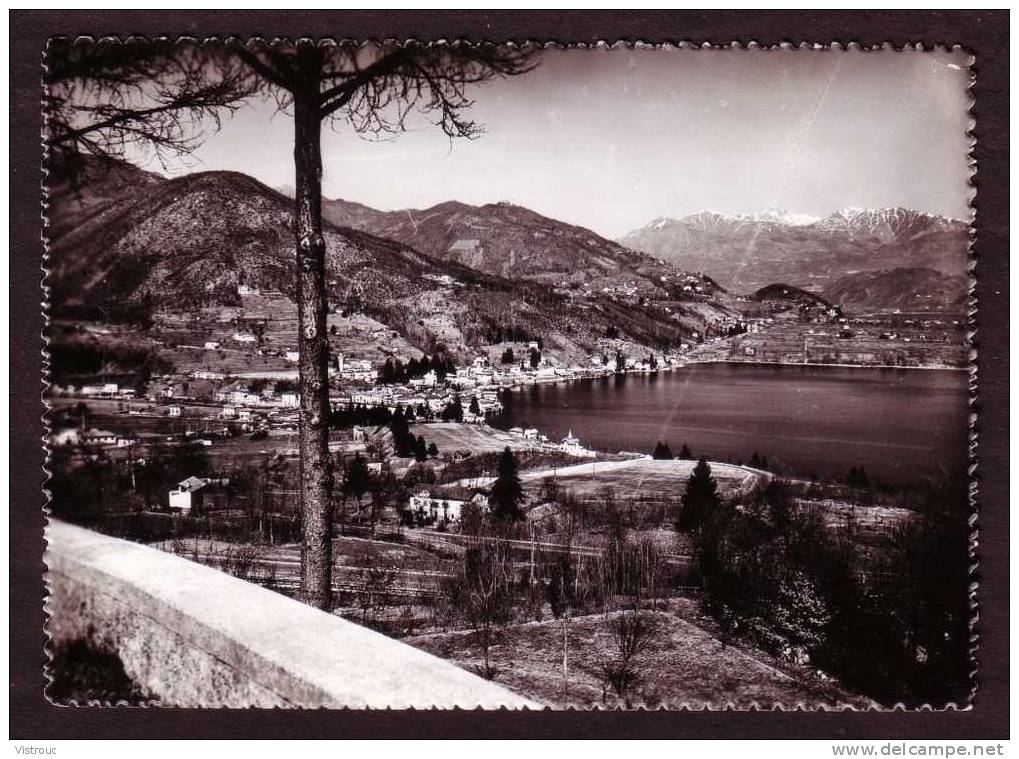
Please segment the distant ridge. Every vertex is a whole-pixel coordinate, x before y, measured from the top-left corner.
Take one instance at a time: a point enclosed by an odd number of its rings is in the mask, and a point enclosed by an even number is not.
[[[837,279],[855,272],[903,267],[925,268],[955,276],[965,273],[969,230],[966,222],[903,208],[846,209],[818,219],[775,210],[753,215],[725,215],[706,211],[679,219],[661,217],[619,239],[620,244],[643,251],[683,268],[702,271],[717,279],[724,288],[747,293],[771,282],[781,281],[818,292]]]
[[[885,309],[898,309],[904,311],[951,311],[962,312],[965,308],[968,290],[966,277],[959,275],[949,275],[929,269],[917,267],[910,267],[863,272],[845,276],[830,284],[824,291],[825,297],[851,307],[859,307]]]
[[[602,237],[588,229],[549,218],[524,207],[506,202],[475,206],[456,201],[447,201],[428,208],[382,212],[345,200],[323,200],[323,213],[332,223],[364,230],[378,236],[399,241],[438,259],[457,262],[492,275],[527,278],[552,284],[601,287],[607,279],[628,278],[654,287],[665,277],[676,276],[676,269],[651,256]]]

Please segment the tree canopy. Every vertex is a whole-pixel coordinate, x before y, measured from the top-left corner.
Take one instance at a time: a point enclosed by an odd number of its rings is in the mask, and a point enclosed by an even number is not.
[[[496,77],[521,74],[533,67],[532,48],[486,43],[393,41],[363,43],[309,39],[228,38],[208,41],[133,38],[125,39],[57,38],[48,45],[44,69],[47,168],[77,176],[89,155],[105,159],[122,158],[130,146],[153,150],[161,161],[170,153],[188,153],[201,141],[200,127],[211,120],[217,127],[221,117],[257,95],[275,100],[277,110],[293,117],[295,182],[294,225],[299,384],[298,433],[300,498],[302,508],[301,597],[323,610],[331,606],[333,464],[329,451],[330,408],[328,378],[329,348],[327,324],[326,249],[322,218],[322,122],[345,123],[358,134],[382,138],[404,131],[410,113],[421,113],[450,137],[476,138],[483,129],[469,117],[468,88]]]

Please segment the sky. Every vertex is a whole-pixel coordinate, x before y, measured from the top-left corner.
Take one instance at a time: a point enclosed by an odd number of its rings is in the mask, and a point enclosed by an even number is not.
[[[471,117],[486,127],[480,139],[451,141],[423,117],[409,119],[407,132],[382,142],[360,138],[345,121],[323,128],[323,194],[387,210],[427,207],[450,199],[476,204],[509,201],[615,239],[660,217],[680,217],[706,210],[729,214],[756,213],[771,209],[820,216],[848,207],[904,207],[968,219],[969,80],[968,57],[963,52],[702,49],[636,50],[545,50],[535,71],[475,86]],[[169,175],[223,169],[245,172],[274,187],[293,186],[293,122],[270,102],[255,101],[209,134],[194,155],[166,168]]]

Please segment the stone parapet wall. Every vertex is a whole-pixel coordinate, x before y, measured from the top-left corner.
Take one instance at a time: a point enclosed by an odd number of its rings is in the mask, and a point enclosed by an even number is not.
[[[535,703],[438,658],[360,626],[219,571],[158,550],[53,520],[47,527],[48,632],[55,643],[85,638],[97,647],[116,652],[133,682],[164,704],[184,707],[427,708],[542,708]]]

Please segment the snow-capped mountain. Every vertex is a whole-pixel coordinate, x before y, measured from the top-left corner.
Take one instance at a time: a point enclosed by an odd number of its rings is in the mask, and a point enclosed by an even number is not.
[[[887,242],[904,240],[934,231],[951,231],[964,223],[938,215],[934,215],[914,210],[896,207],[897,208],[869,209],[849,208],[838,211],[817,222],[819,228],[829,232],[845,234],[852,239],[876,238]]]
[[[849,273],[903,266],[919,266],[954,275],[965,272],[968,234],[966,222],[904,208],[868,209],[849,208],[821,218],[773,209],[756,214],[729,215],[706,211],[678,219],[661,217],[619,239],[619,243],[651,254],[687,270],[703,271],[727,288],[747,292],[777,280],[820,291],[829,282]]]

